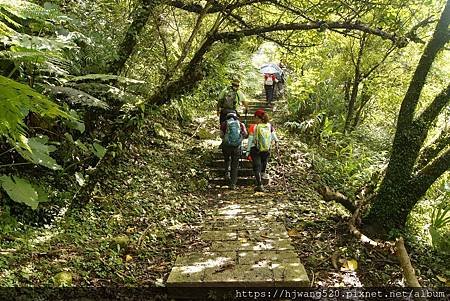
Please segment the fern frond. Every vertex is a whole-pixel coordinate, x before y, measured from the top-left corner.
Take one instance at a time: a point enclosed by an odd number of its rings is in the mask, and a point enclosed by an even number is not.
[[[9,40],[4,41],[5,44],[13,46],[16,46],[15,52],[31,50],[49,51],[54,53],[62,51],[66,49],[72,49],[77,47],[76,44],[69,40],[58,37],[43,37],[33,36],[26,34],[20,34],[12,36]]]
[[[69,81],[76,82],[117,82],[125,84],[143,84],[146,82],[144,81],[115,75],[105,74],[87,74],[89,75],[79,76],[73,77],[69,79]]]
[[[10,37],[18,33],[3,22],[0,21],[0,36],[5,37]]]
[[[48,86],[48,88],[55,97],[65,99],[74,104],[77,104],[85,106],[96,107],[104,109],[108,109],[108,105],[100,99],[96,98],[89,94],[79,90],[72,88],[68,87],[64,87]]]
[[[32,3],[28,1],[20,0],[0,0],[0,8],[19,19],[26,20],[32,19],[44,23],[50,20],[58,20],[64,17],[56,9],[50,8],[45,8],[39,5]]]
[[[1,106],[0,115],[0,135],[5,137],[20,147],[25,149],[29,149],[25,136],[26,132],[26,126],[23,120],[27,116],[30,111],[34,112],[42,116],[67,118],[71,119],[70,115],[60,109],[60,107],[45,96],[37,92],[30,87],[0,75],[0,102]]]
[[[99,98],[106,99],[119,103],[128,103],[132,104],[142,102],[145,100],[139,95],[134,94],[114,86],[106,84],[98,83],[79,83],[77,84],[73,84],[74,88],[81,90],[94,96]]]
[[[19,29],[23,26],[22,25],[18,23],[14,20],[11,18],[6,14],[1,11],[0,12],[0,20],[1,20],[6,23],[15,28]]]

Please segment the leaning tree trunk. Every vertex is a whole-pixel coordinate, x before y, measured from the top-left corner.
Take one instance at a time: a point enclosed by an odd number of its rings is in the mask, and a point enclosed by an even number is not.
[[[358,53],[357,61],[355,63],[355,72],[350,98],[349,100],[347,113],[344,128],[344,134],[349,130],[354,113],[356,103],[359,90],[359,85],[362,79],[361,76],[361,64],[365,43],[365,39],[366,35],[364,33],[360,43],[360,47]]]
[[[200,81],[203,77],[202,66],[201,64],[206,53],[210,50],[212,46],[216,41],[213,36],[209,36],[203,43],[192,58],[184,69],[182,75],[177,79],[170,82],[166,85],[161,87],[159,91],[149,98],[149,103],[158,105],[162,105],[169,102],[172,99],[183,94],[191,91],[194,87],[196,83]]]
[[[369,212],[364,219],[364,224],[370,226],[380,234],[385,234],[395,228],[403,227],[406,223],[408,215],[416,204],[434,182],[450,168],[450,149],[445,150],[442,155],[437,157],[430,163],[419,170],[415,167],[425,140],[434,121],[445,106],[449,103],[450,94],[450,85],[440,93],[428,107],[416,118],[416,110],[425,81],[434,60],[438,53],[449,40],[448,28],[450,21],[450,2],[447,2],[432,38],[425,48],[406,93],[400,109],[390,160],[385,174],[376,197]]]
[[[133,11],[132,16],[132,22],[127,31],[123,40],[119,46],[117,53],[117,57],[110,63],[109,72],[113,74],[119,74],[123,68],[126,62],[133,52],[138,40],[139,35],[147,23],[152,11],[160,2],[159,0],[142,0],[138,7]]]

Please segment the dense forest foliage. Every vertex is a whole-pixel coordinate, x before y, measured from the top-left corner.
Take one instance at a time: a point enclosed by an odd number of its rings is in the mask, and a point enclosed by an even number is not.
[[[257,66],[267,62],[282,62],[287,68],[286,93],[277,106],[277,120],[287,145],[294,145],[309,158],[309,164],[318,175],[311,187],[320,192],[325,200],[341,203],[351,215],[357,213],[357,231],[370,237],[391,240],[403,235],[414,248],[432,250],[430,268],[437,277],[433,285],[448,286],[450,275],[448,264],[450,245],[450,2],[441,0],[317,1],[273,0],[200,1],[156,0],[70,0],[44,1],[0,0],[0,255],[0,285],[46,284],[45,280],[33,281],[20,265],[16,249],[23,245],[32,250],[29,238],[39,236],[40,231],[59,223],[75,228],[80,238],[92,229],[80,228],[98,193],[116,189],[113,181],[103,188],[102,179],[117,176],[122,157],[133,156],[139,169],[139,154],[130,141],[144,139],[148,145],[143,150],[156,161],[150,170],[148,193],[175,200],[167,205],[157,203],[150,211],[142,209],[155,222],[166,219],[193,221],[197,216],[195,206],[205,206],[196,199],[177,198],[180,193],[208,193],[207,178],[196,156],[202,147],[183,148],[183,143],[195,144],[195,137],[211,134],[202,125],[205,116],[213,115],[217,96],[232,78],[241,78],[243,92],[250,98],[261,93],[261,78]],[[179,177],[172,181],[157,170],[158,163],[167,161],[168,170],[181,169],[172,156],[190,161]],[[171,149],[164,143],[172,134],[178,146]],[[186,216],[178,216],[180,207],[185,208]],[[111,270],[97,272],[106,277]],[[109,267],[123,263],[114,260]]]

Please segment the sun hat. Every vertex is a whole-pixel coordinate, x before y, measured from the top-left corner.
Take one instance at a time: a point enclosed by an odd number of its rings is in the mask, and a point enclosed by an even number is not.
[[[254,116],[262,118],[265,114],[265,111],[263,109],[259,109],[255,111]]]

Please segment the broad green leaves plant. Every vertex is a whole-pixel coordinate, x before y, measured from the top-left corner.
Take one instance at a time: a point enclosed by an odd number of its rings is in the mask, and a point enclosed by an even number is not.
[[[442,196],[440,202],[433,210],[431,218],[431,225],[429,229],[430,234],[432,239],[432,243],[435,248],[445,250],[446,248],[448,253],[448,247],[450,246],[450,242],[445,240],[448,238],[448,233],[446,238],[444,229],[450,224],[450,203],[446,201]]]
[[[31,148],[28,144],[25,136],[26,132],[26,127],[24,119],[30,111],[42,116],[54,118],[55,117],[72,118],[66,112],[62,111],[60,107],[45,96],[37,92],[28,86],[2,76],[0,76],[0,102],[2,105],[0,112],[0,135],[5,137],[12,142],[13,145],[21,149],[27,150],[31,152]]]
[[[57,164],[56,160],[50,157],[50,153],[55,151],[57,148],[53,145],[48,145],[48,136],[40,136],[27,139],[27,143],[30,149],[17,149],[20,154],[26,159],[37,164],[41,165],[54,170],[60,170],[63,168],[58,164]]]
[[[92,148],[91,149],[95,156],[96,156],[100,159],[102,159],[106,153],[106,149],[101,145],[95,142],[95,143],[92,144]]]
[[[23,203],[27,205],[33,209],[33,210],[37,208],[39,203],[47,201],[48,197],[42,188],[33,186],[28,180],[14,176],[8,176],[4,175],[0,177],[1,186],[7,193],[12,200],[19,203]]]

